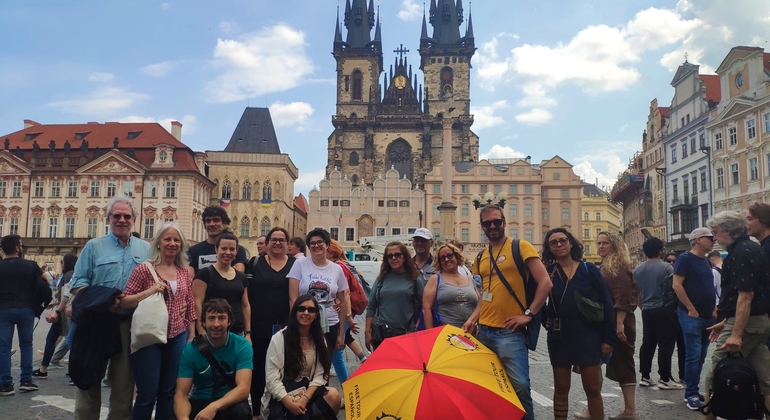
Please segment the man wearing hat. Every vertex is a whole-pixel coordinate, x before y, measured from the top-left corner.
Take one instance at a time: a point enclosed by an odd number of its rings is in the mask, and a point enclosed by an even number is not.
[[[414,233],[411,244],[415,252],[414,261],[421,273],[420,277],[424,285],[433,274],[435,274],[435,270],[432,265],[433,262],[432,251],[434,243],[432,233],[426,228],[418,228]]]
[[[677,314],[684,337],[686,354],[685,363],[685,379],[686,387],[685,396],[687,407],[692,410],[697,410],[703,406],[703,398],[699,391],[700,375],[707,354],[709,342],[709,329],[715,322],[713,315],[716,299],[712,269],[707,255],[713,248],[713,233],[707,228],[703,227],[694,229],[689,236],[691,251],[680,254],[674,266],[673,288],[679,300]]]

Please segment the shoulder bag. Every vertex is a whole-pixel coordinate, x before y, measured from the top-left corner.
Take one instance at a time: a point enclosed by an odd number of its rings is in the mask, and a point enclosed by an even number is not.
[[[584,296],[575,290],[573,294],[581,319],[587,323],[602,323],[604,320],[604,307],[601,303]],[[589,274],[590,274],[586,263],[584,261],[583,264]],[[598,294],[598,290],[594,292]]]
[[[131,354],[140,349],[155,344],[163,344],[167,343],[167,333],[169,317],[167,306],[163,295],[159,293],[154,293],[139,303],[132,316],[131,331]],[[155,270],[149,262],[144,262],[144,264],[151,274],[156,284],[160,281]]]

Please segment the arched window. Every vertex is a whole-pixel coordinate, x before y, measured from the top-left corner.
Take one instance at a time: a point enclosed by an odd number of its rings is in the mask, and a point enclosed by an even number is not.
[[[224,181],[222,188],[222,193],[221,198],[224,199],[230,199],[231,193],[231,187],[229,181]]]
[[[248,237],[250,232],[250,224],[249,220],[247,216],[244,216],[241,221],[240,232],[240,236],[243,237]]]
[[[242,188],[242,194],[241,199],[244,200],[251,200],[251,185],[249,181],[245,181]]]
[[[352,76],[353,81],[352,92],[352,100],[362,100],[362,89],[363,91],[362,82],[362,74],[360,70],[354,70]]]
[[[353,151],[350,155],[349,162],[349,164],[353,166],[357,166],[359,163],[359,156],[357,152]]]
[[[359,183],[359,176],[357,174],[353,174],[351,179],[353,184],[356,185]]]
[[[266,216],[262,218],[261,225],[261,234],[262,236],[266,236],[269,232],[271,229],[271,224],[269,218]]]
[[[583,216],[583,220],[586,221],[590,220],[589,219],[589,213],[587,212],[585,212]]]
[[[263,188],[262,195],[262,200],[265,201],[271,201],[272,190],[271,186],[270,181],[265,181]],[[268,223],[269,225],[269,220]]]

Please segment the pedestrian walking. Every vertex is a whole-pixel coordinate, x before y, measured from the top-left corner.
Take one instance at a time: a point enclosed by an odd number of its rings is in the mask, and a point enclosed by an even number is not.
[[[471,275],[465,271],[460,273],[460,267],[464,267],[465,260],[460,249],[451,243],[445,243],[439,247],[434,256],[433,263],[436,274],[432,275],[428,281],[423,292],[422,309],[426,329],[438,326],[433,323],[434,318],[433,313],[434,307],[443,325],[447,324],[462,328],[465,332],[473,334],[481,311],[481,299]]]

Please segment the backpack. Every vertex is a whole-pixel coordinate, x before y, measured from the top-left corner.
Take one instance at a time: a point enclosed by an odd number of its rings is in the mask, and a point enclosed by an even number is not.
[[[763,419],[765,413],[770,414],[764,404],[764,398],[761,392],[757,375],[752,365],[740,352],[734,355],[729,354],[717,364],[714,370],[711,394],[709,403],[702,407],[700,411],[705,415],[711,414],[727,420]]]
[[[661,297],[662,302],[664,307],[669,308],[675,307],[678,299],[676,294],[673,288],[673,274],[668,274],[661,282],[658,286]]]
[[[337,263],[341,268],[347,280],[349,289],[350,297],[351,311],[354,316],[359,315],[364,313],[368,304],[368,299],[363,287],[359,281],[358,277],[352,273],[348,265],[341,261],[337,261]]]

